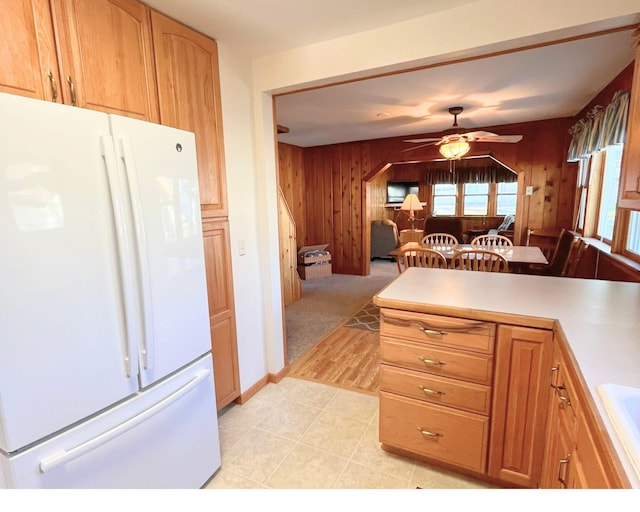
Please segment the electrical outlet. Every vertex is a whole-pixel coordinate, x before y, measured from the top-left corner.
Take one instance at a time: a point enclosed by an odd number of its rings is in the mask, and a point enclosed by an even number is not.
[[[531,196],[533,193],[533,186],[527,186],[526,188],[525,195],[527,196]]]
[[[239,240],[238,243],[239,255],[241,256],[246,254],[246,248],[245,241],[243,240]]]

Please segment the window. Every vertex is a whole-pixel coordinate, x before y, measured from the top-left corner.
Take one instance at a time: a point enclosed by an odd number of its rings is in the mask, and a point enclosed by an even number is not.
[[[605,153],[604,166],[602,174],[602,182],[599,206],[598,211],[598,220],[596,232],[599,237],[608,241],[611,241],[613,237],[613,231],[616,213],[616,207],[620,174],[620,169],[622,154],[622,145],[615,145],[606,147]]]
[[[518,184],[515,180],[514,182],[494,182],[446,184],[434,184],[432,190],[433,215],[480,216],[496,216],[515,215],[516,211]],[[463,201],[457,201],[457,197],[461,197]]]
[[[433,215],[456,215],[456,208],[457,186],[454,184],[436,184],[433,188]]]
[[[463,215],[488,215],[489,193],[489,183],[464,183],[463,198]]]
[[[496,212],[497,215],[515,215],[516,211],[517,195],[517,182],[506,183],[506,182],[497,183],[497,190],[496,203],[497,201]]]
[[[578,181],[578,195],[577,227],[583,236],[597,238],[607,243],[612,241],[617,209],[617,201],[623,144],[608,146],[603,150],[595,153],[580,163]]]
[[[629,227],[627,241],[627,250],[635,255],[640,256],[640,211],[631,211],[629,219]]]

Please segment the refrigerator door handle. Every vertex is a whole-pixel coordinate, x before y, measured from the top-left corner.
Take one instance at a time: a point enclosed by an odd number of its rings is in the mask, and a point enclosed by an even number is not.
[[[132,342],[138,338],[137,333],[138,331],[135,320],[137,316],[135,309],[135,299],[133,270],[131,264],[131,245],[126,225],[122,197],[122,185],[118,176],[114,144],[113,138],[109,135],[100,136],[100,145],[105,164],[113,212],[124,298],[124,303],[127,335],[122,337],[123,343],[123,354],[126,376],[131,377],[135,361],[132,352]]]
[[[151,369],[153,364],[154,330],[153,314],[149,267],[146,238],[140,194],[137,179],[137,174],[133,150],[130,139],[121,138],[120,142],[125,171],[127,178],[134,221],[142,292],[142,299],[144,323],[144,334],[140,348],[143,367],[147,370]]]
[[[189,382],[165,398],[150,407],[144,411],[121,424],[79,445],[68,450],[62,450],[40,460],[39,468],[42,473],[52,470],[96,449],[140,424],[169,406],[176,402],[210,376],[211,370],[202,370],[195,375]]]

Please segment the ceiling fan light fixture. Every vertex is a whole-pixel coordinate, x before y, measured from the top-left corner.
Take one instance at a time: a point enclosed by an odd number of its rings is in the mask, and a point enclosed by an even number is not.
[[[440,145],[439,150],[442,156],[449,160],[459,160],[463,156],[467,154],[470,150],[470,146],[468,142],[464,141],[459,141],[455,142],[451,142],[444,144]]]

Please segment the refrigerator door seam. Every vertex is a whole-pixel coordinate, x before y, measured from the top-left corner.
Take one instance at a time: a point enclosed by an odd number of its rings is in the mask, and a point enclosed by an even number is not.
[[[52,470],[98,448],[127,431],[135,427],[174,403],[180,399],[203,381],[208,378],[211,373],[210,370],[204,370],[197,373],[195,377],[186,384],[162,400],[158,402],[141,413],[135,416],[123,423],[69,450],[62,450],[40,460],[39,468],[42,473]]]
[[[140,349],[144,370],[152,369],[153,363],[154,331],[151,285],[151,278],[149,270],[149,262],[147,252],[147,246],[142,207],[137,179],[137,174],[132,145],[130,140],[126,138],[120,138],[120,144],[125,172],[128,182],[137,243],[137,250],[142,289],[142,311],[144,318],[144,335],[141,341]]]
[[[133,374],[137,374],[137,360],[132,349],[132,345],[138,337],[136,333],[138,332],[136,322],[137,315],[134,309],[136,295],[133,286],[133,270],[131,266],[131,245],[126,224],[122,201],[122,186],[118,177],[113,136],[109,135],[100,136],[100,145],[105,165],[110,192],[118,249],[118,253],[124,297],[126,336],[123,336],[123,347],[126,377],[130,378]]]

